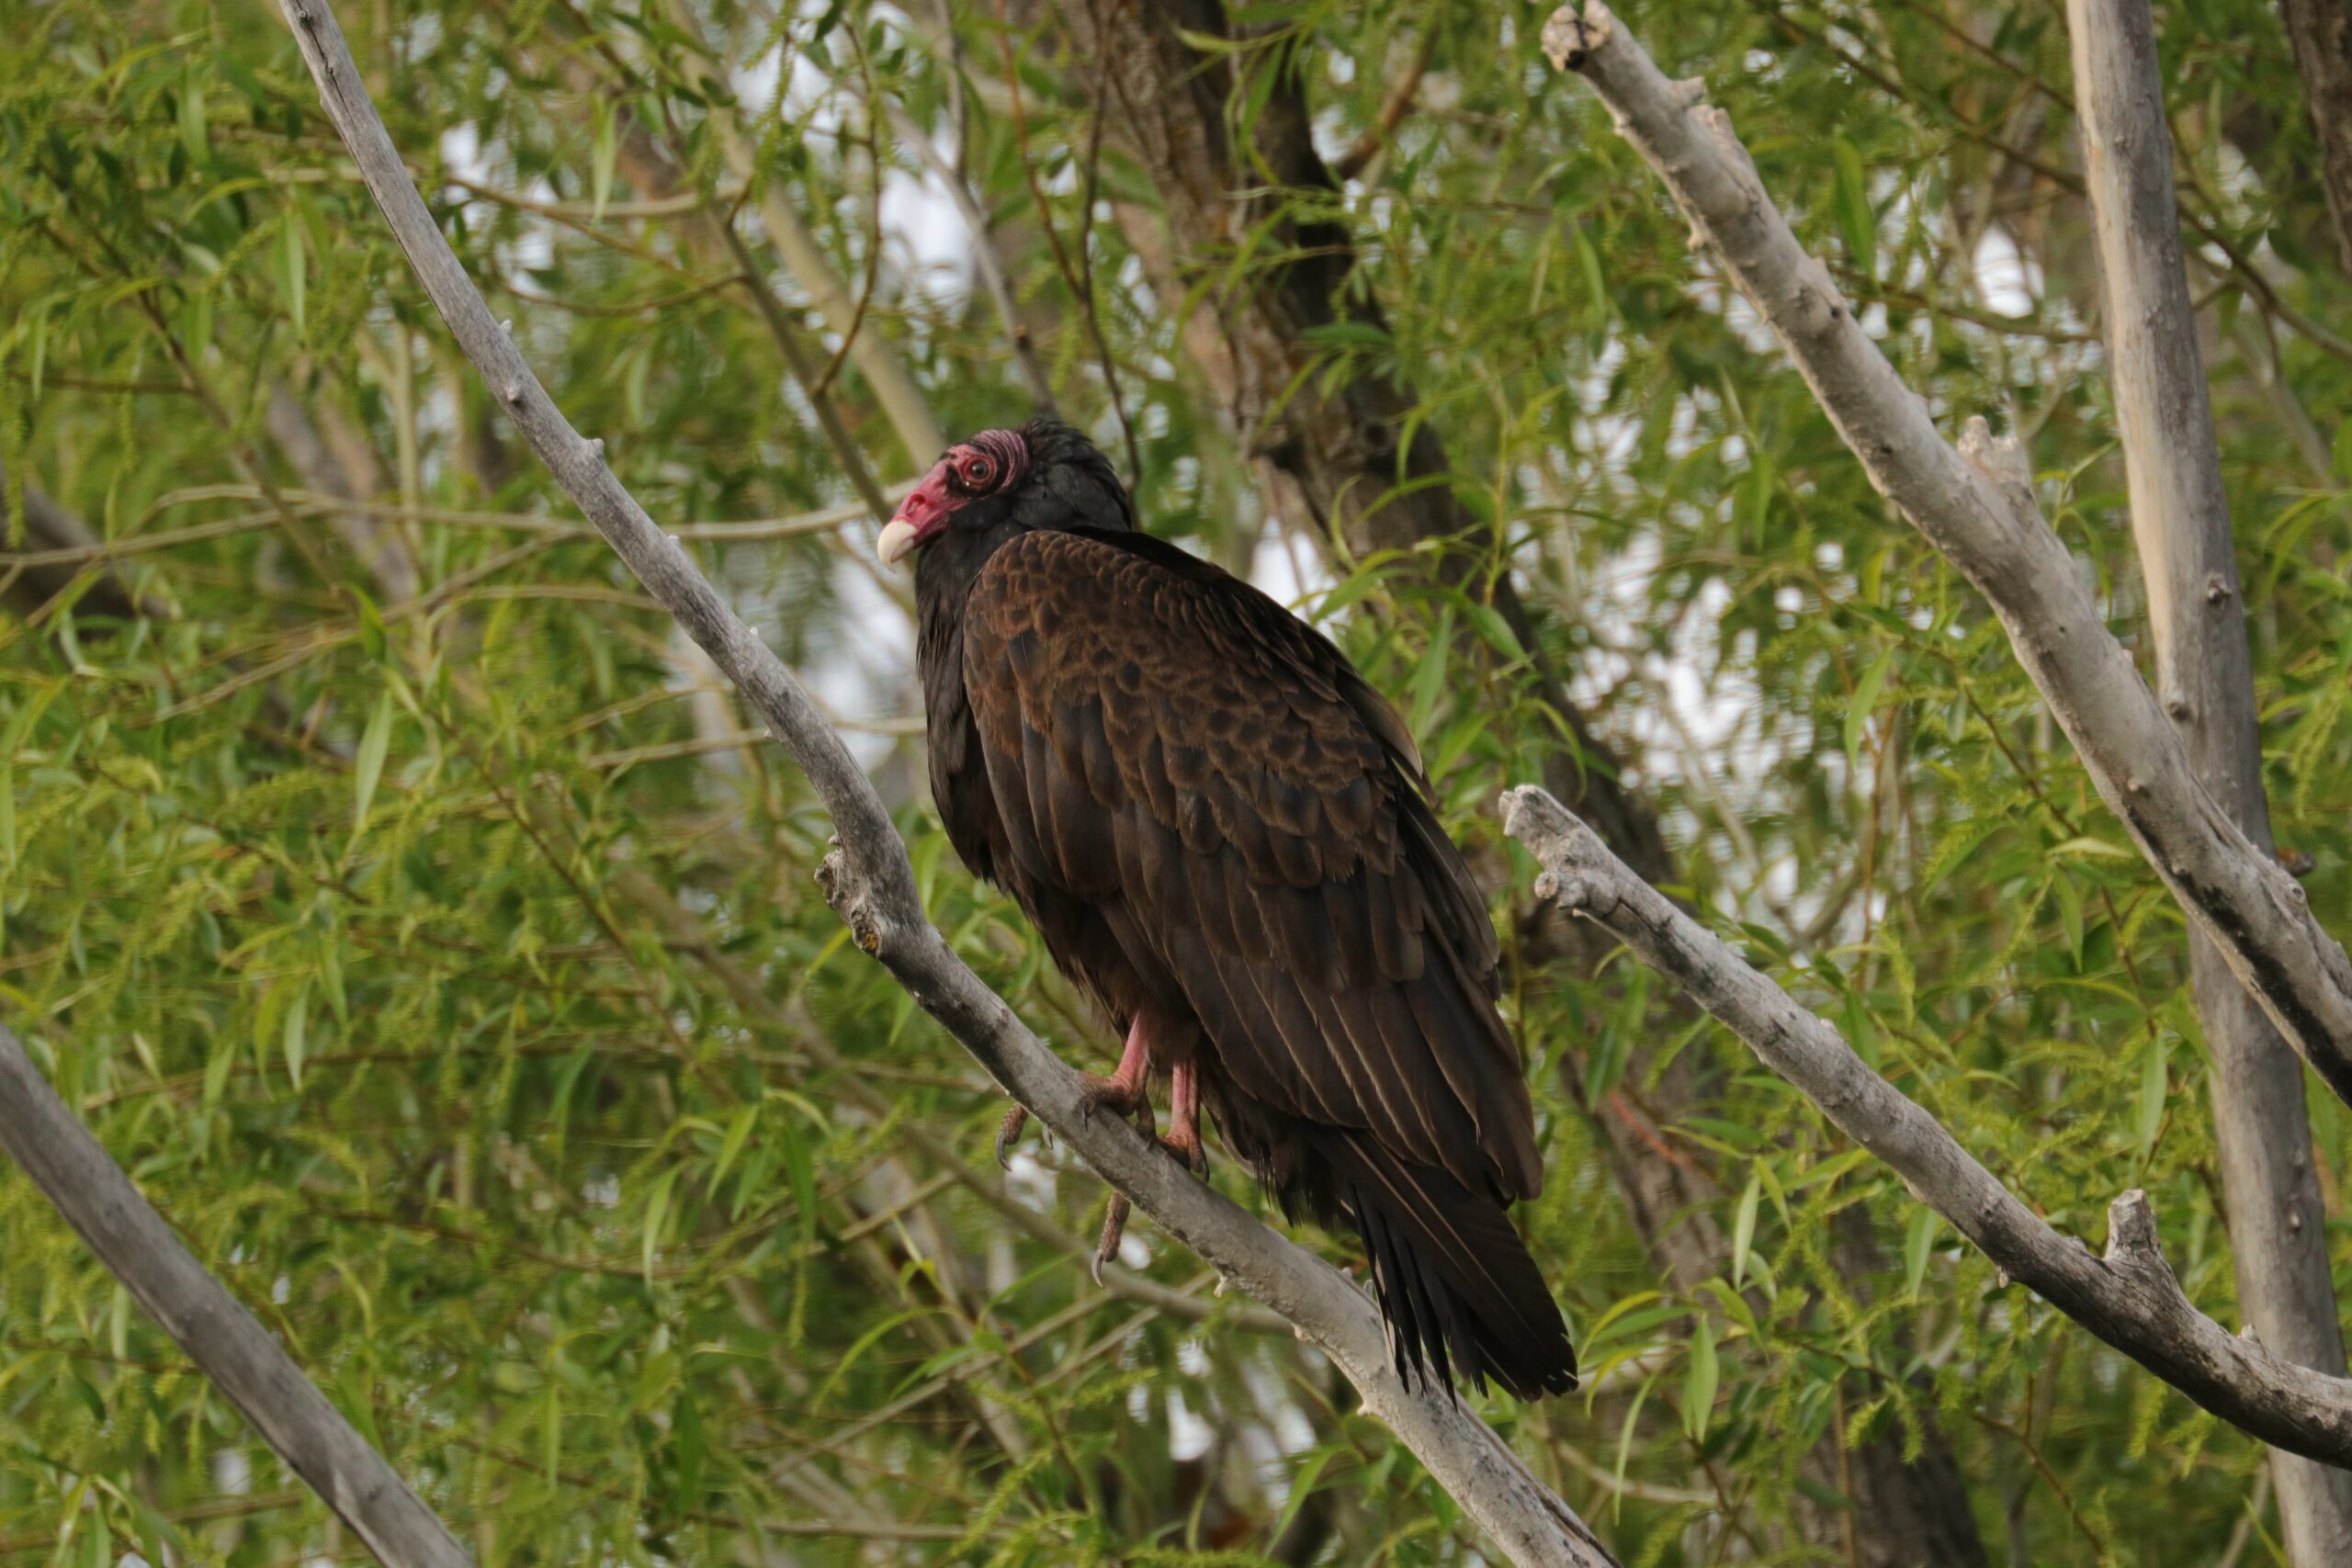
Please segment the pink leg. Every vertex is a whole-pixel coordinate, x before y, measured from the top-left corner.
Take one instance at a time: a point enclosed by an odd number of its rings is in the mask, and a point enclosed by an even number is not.
[[[1159,1140],[1196,1176],[1206,1177],[1208,1161],[1198,1124],[1199,1097],[1197,1068],[1189,1062],[1171,1069],[1170,1134]],[[1132,1207],[1124,1194],[1113,1191],[1091,1272],[1097,1285],[1102,1284],[1103,1266],[1117,1253]],[[1142,1108],[1148,1130],[1149,1105],[1146,1100]]]
[[[1131,1025],[1119,1063],[1108,1078],[1081,1073],[1087,1083],[1081,1096],[1081,1114],[1090,1117],[1097,1108],[1110,1108],[1122,1116],[1137,1116],[1148,1131],[1152,1124],[1148,1094],[1149,1061],[1140,1016]],[[1001,1168],[1009,1166],[1010,1150],[1021,1136],[1030,1115],[1026,1108],[1016,1102],[1006,1112],[995,1140],[995,1154]]]
[[[1143,1018],[1139,1013],[1132,1021],[1119,1064],[1109,1078],[1090,1078],[1082,1103],[1084,1113],[1091,1115],[1097,1106],[1109,1106],[1123,1114],[1136,1114],[1148,1133],[1154,1127],[1148,1090],[1149,1062],[1144,1037]],[[1096,1285],[1102,1285],[1103,1267],[1117,1254],[1131,1211],[1130,1201],[1115,1190],[1110,1195],[1104,1224],[1089,1270]]]
[[[1195,1175],[1206,1176],[1208,1161],[1198,1124],[1199,1089],[1196,1066],[1187,1063],[1172,1068],[1170,1134],[1161,1141],[1186,1164]]]
[[[1139,1014],[1131,1024],[1119,1063],[1108,1078],[1098,1078],[1090,1075],[1082,1108],[1089,1116],[1097,1108],[1110,1108],[1124,1115],[1141,1113],[1148,1121],[1149,1114],[1148,1086],[1150,1065],[1144,1035],[1143,1019]]]

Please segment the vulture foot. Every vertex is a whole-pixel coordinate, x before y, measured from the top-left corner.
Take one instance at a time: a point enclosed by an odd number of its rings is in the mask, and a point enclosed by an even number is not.
[[[1139,1015],[1130,1027],[1118,1066],[1107,1078],[1081,1073],[1086,1084],[1080,1094],[1080,1114],[1089,1119],[1099,1109],[1111,1109],[1123,1117],[1136,1116],[1148,1131],[1152,1127],[1148,1094],[1149,1062],[1142,1021]]]
[[[1151,1109],[1144,1084],[1139,1080],[1132,1084],[1124,1083],[1117,1074],[1106,1078],[1081,1073],[1084,1083],[1080,1092],[1080,1111],[1082,1118],[1090,1120],[1097,1111],[1109,1111],[1124,1120],[1132,1119],[1143,1125],[1151,1122]]]
[[[1210,1167],[1199,1124],[1199,1089],[1196,1069],[1187,1063],[1173,1069],[1171,1076],[1170,1127],[1168,1134],[1160,1137],[1154,1129],[1150,1105],[1138,1086],[1135,1095],[1138,1123],[1194,1176],[1205,1179]],[[1114,1190],[1106,1213],[1104,1224],[1090,1271],[1098,1287],[1102,1281],[1102,1269],[1118,1251],[1132,1207],[1125,1196]],[[1101,1081],[1115,1086],[1115,1079]]]
[[[1209,1168],[1204,1143],[1199,1128],[1199,1087],[1196,1068],[1190,1062],[1177,1066],[1171,1072],[1170,1133],[1159,1140],[1194,1176],[1206,1179]]]
[[[994,1141],[994,1154],[1000,1168],[1009,1170],[1012,1147],[1021,1139],[1030,1114],[1025,1107],[1016,1100],[1006,1111]]]
[[[1209,1162],[1204,1141],[1197,1128],[1172,1124],[1170,1133],[1158,1141],[1195,1177],[1205,1179],[1209,1173]]]
[[[1091,1276],[1098,1287],[1103,1283],[1103,1268],[1118,1254],[1132,1205],[1125,1195],[1114,1190],[1112,1194],[1100,1240],[1090,1266]]]

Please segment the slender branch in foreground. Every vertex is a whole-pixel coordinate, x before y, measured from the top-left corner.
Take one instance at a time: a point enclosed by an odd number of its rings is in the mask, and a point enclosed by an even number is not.
[[[1591,830],[1542,789],[1521,786],[1501,799],[1505,827],[1544,867],[1536,892],[1600,926],[1742,1038],[1763,1063],[1799,1089],[1838,1127],[1895,1170],[1915,1196],[1937,1211],[2012,1278],[2218,1416],[2279,1448],[2352,1469],[2352,1382],[2290,1363],[2225,1329],[2190,1303],[2158,1247],[2155,1219],[2143,1191],[2126,1192],[2111,1205],[2105,1257],[2048,1225],[1978,1163],[1938,1121],[1872,1070],[1833,1029],[1629,870]]]
[[[105,1264],[268,1443],[388,1568],[471,1568],[471,1561],[448,1530],[303,1374],[271,1334],[203,1267],[41,1076],[14,1034],[0,1024],[0,1143]]]
[[[1613,1562],[1589,1528],[1466,1405],[1427,1383],[1409,1388],[1395,1375],[1376,1312],[1362,1290],[1182,1170],[1138,1130],[1114,1119],[1082,1114],[1082,1084],[958,958],[925,918],[904,845],[870,783],[785,665],[731,611],[679,546],[663,535],[612,474],[596,446],[571,427],[490,312],[409,180],[326,0],[279,0],[329,114],[427,294],[518,430],[632,570],[741,692],[809,780],[835,824],[839,844],[819,873],[829,899],[866,951],[1004,1087],[1148,1215],[1329,1355],[1361,1392],[1365,1409],[1386,1423],[1515,1563],[1583,1566]]]
[[[2131,520],[2145,582],[2157,683],[2200,782],[2259,851],[2271,852],[2256,694],[2229,510],[2182,246],[2154,18],[2148,0],[2069,0],[2068,22],[2085,163],[2103,284],[2102,324],[2127,474]],[[2281,1357],[2326,1375],[2346,1372],[2321,1188],[2312,1156],[2302,1067],[2201,931],[2188,932],[2192,987],[2212,1066],[2211,1103],[2229,1240],[2245,1314],[2264,1344]],[[2352,1472],[2276,1452],[2269,1459],[2290,1563],[2352,1562]]]
[[[1708,248],[1772,329],[1875,487],[1986,597],[2007,633],[2017,656],[2077,751],[2092,782],[2153,867],[2292,1045],[2342,1099],[2352,1103],[2352,959],[2314,918],[2302,887],[2204,791],[2167,715],[2101,616],[2082,570],[2039,510],[2020,447],[1973,418],[1957,447],[1939,434],[1925,402],[1897,376],[1823,266],[1797,242],[1722,110],[1705,104],[1702,80],[1669,81],[1601,0],[1587,0],[1583,12],[1563,6],[1545,27],[1542,44],[1556,68],[1577,71],[1610,108],[1617,130],[1658,175],[1693,227],[1693,243]],[[2207,599],[2230,599],[2235,587],[2216,575],[2201,586]]]

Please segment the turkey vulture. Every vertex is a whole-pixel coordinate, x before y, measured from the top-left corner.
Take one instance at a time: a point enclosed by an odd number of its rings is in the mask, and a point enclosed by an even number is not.
[[[1524,1399],[1575,1387],[1575,1360],[1558,1308],[1507,1213],[1544,1185],[1531,1100],[1514,1042],[1496,1010],[1498,941],[1478,887],[1433,814],[1414,742],[1396,713],[1330,642],[1249,583],[1141,531],[1114,468],[1079,431],[1043,419],[954,446],[906,499],[877,541],[886,565],[913,554],[933,794],[950,840],[969,870],[1012,893],[1062,969],[1125,1035],[1117,1070],[1091,1084],[1091,1103],[1149,1121],[1150,1075],[1170,1077],[1170,1150],[1203,1170],[1198,1110],[1208,1108],[1226,1144],[1292,1215],[1353,1229],[1366,1247],[1399,1376],[1492,1382]]]

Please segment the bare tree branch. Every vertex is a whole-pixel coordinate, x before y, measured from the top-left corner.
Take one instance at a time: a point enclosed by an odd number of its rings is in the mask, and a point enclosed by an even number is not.
[[[0,1024],[0,1144],[112,1272],[270,1445],[388,1568],[471,1568],[471,1561],[445,1526],[307,1379],[269,1332],[206,1270],[41,1076],[14,1034]]]
[[[597,446],[572,430],[489,311],[409,180],[325,0],[281,0],[281,6],[332,118],[426,291],[518,430],[624,560],[741,691],[808,778],[834,820],[840,841],[820,874],[829,897],[855,939],[1009,1090],[1167,1231],[1324,1348],[1361,1392],[1367,1410],[1388,1424],[1515,1563],[1601,1565],[1613,1561],[1587,1526],[1533,1477],[1510,1449],[1460,1402],[1426,1383],[1409,1388],[1396,1376],[1374,1305],[1359,1288],[1183,1171],[1133,1126],[1081,1112],[1082,1084],[956,956],[925,918],[903,843],[866,778],[783,663],[729,609],[677,544],[663,536],[605,466]]]
[[[1901,1176],[1914,1195],[1941,1214],[2010,1276],[2212,1413],[2276,1447],[2352,1468],[2352,1382],[2287,1362],[2251,1340],[2239,1338],[2191,1305],[2157,1247],[2155,1220],[2143,1192],[2126,1192],[2110,1207],[2110,1233],[2104,1258],[2049,1226],[1973,1157],[1935,1118],[1873,1071],[1834,1030],[1634,874],[1591,830],[1540,788],[1512,789],[1501,800],[1505,825],[1544,868],[1536,892],[1603,928],[1745,1040],[1760,1061],[1802,1091],[1832,1122]]]
[[[1798,243],[1723,112],[1705,103],[1702,81],[1670,82],[1601,0],[1587,0],[1583,15],[1564,6],[1544,28],[1544,47],[1558,68],[1577,70],[1611,109],[1618,130],[1665,183],[1694,230],[1775,333],[1872,482],[1991,603],[2017,655],[2075,748],[2094,784],[2154,869],[2294,1047],[2341,1098],[2352,1102],[2352,959],[2313,918],[2305,891],[2203,789],[2165,710],[2186,700],[2167,690],[2162,707],[2098,612],[2082,570],[2040,512],[2016,442],[1994,439],[1981,419],[1972,420],[1957,448],[1938,433],[1925,403],[1904,383],[1860,324],[1826,268]],[[2216,576],[2198,589],[2211,602],[2234,597],[2234,585]]]
[[[2180,238],[2154,18],[2146,0],[2069,0],[2068,17],[2088,188],[2104,287],[2103,326],[2126,465],[2131,516],[2145,581],[2158,682],[2198,779],[2259,851],[2271,851],[2256,706],[2227,500]],[[2319,1182],[2313,1164],[2301,1066],[2201,930],[2189,931],[2192,983],[2212,1065],[2212,1108],[2239,1299],[2262,1343],[2287,1359],[2340,1378],[2346,1371]],[[2302,1568],[2352,1562],[2352,1472],[2274,1451],[2271,1463],[2290,1561]]]

